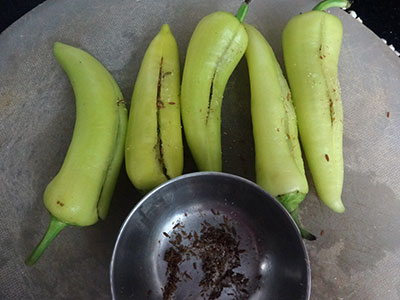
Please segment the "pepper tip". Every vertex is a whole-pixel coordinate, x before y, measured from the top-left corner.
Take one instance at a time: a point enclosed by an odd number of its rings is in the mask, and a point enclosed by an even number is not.
[[[162,25],[161,28],[160,32],[167,33],[171,32],[170,31],[170,26],[166,23]]]
[[[336,201],[332,203],[329,204],[329,208],[333,210],[334,212],[339,213],[343,213],[345,210],[345,208],[341,200],[340,201]]]

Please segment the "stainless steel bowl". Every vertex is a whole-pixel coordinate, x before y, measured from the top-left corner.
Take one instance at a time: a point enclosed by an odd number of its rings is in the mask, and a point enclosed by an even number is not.
[[[131,212],[121,228],[112,257],[110,279],[113,299],[163,299],[162,290],[166,282],[166,272],[167,264],[164,260],[164,253],[171,245],[166,235],[172,235],[177,223],[183,224],[186,232],[199,231],[204,220],[211,224],[218,224],[223,215],[231,219],[240,238],[240,248],[246,251],[240,255],[242,265],[234,270],[241,273],[249,279],[248,284],[249,299],[254,300],[272,299],[277,300],[305,300],[310,298],[310,269],[308,256],[305,247],[294,222],[280,203],[254,183],[241,177],[224,173],[200,172],[185,175],[169,181],[146,195]],[[199,266],[195,272],[186,262],[181,271],[186,270],[190,275],[191,280],[182,280],[178,283],[175,298],[179,300],[194,299],[204,299],[200,294],[199,281],[204,274]],[[226,288],[218,299],[233,299]]]

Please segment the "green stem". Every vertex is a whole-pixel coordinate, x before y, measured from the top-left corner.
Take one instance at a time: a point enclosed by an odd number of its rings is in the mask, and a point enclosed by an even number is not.
[[[67,224],[58,220],[58,219],[53,216],[51,216],[51,218],[49,226],[47,230],[47,231],[42,239],[25,261],[25,265],[31,266],[36,263],[44,251],[45,251],[52,241]]]
[[[306,195],[306,194],[298,192],[292,192],[287,194],[279,195],[277,198],[279,202],[283,205],[290,214],[295,222],[303,238],[309,240],[315,240],[316,238],[315,236],[303,228],[298,216],[298,209],[299,205],[304,199]]]
[[[350,7],[351,5],[351,1],[347,0],[325,0],[323,1],[322,1],[313,8],[313,11],[323,11],[329,8],[333,7],[346,8],[346,9]]]
[[[307,240],[311,241],[316,240],[316,238],[313,234],[309,232],[305,229],[302,226],[301,222],[299,221],[298,214],[298,208],[291,212],[290,213],[290,214],[295,222],[300,232],[302,237]]]
[[[248,5],[250,4],[251,0],[245,0],[242,4],[238,10],[238,11],[236,15],[237,18],[242,24],[244,20],[248,11]]]

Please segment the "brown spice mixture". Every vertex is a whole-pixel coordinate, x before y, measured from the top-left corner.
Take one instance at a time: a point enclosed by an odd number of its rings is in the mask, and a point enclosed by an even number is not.
[[[204,220],[201,226],[200,234],[195,231],[188,234],[183,231],[184,226],[174,227],[172,235],[168,235],[169,241],[172,246],[167,249],[163,258],[167,263],[167,282],[163,290],[163,300],[172,300],[178,284],[182,279],[193,279],[187,272],[180,272],[179,265],[183,262],[192,258],[200,259],[203,276],[199,284],[201,289],[200,294],[204,299],[215,300],[219,298],[226,287],[234,292],[228,294],[233,297],[232,300],[243,300],[249,298],[249,293],[247,287],[249,279],[243,274],[234,271],[234,269],[240,267],[240,255],[246,251],[239,248],[240,238],[237,234],[236,230],[228,217],[223,216],[223,223],[214,226]],[[193,263],[193,270],[197,269],[196,263]],[[213,215],[220,215],[214,211],[212,210]],[[182,243],[183,239],[188,243]]]

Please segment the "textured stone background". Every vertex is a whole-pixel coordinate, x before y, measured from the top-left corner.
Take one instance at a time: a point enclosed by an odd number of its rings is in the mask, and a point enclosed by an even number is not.
[[[0,299],[110,299],[109,264],[114,243],[123,220],[140,197],[131,186],[123,169],[108,219],[89,228],[69,228],[63,231],[35,267],[29,268],[23,264],[24,259],[45,232],[49,218],[42,204],[42,194],[47,184],[59,169],[70,141],[75,115],[73,92],[67,78],[52,56],[52,44],[57,40],[88,50],[109,69],[119,84],[126,98],[130,99],[135,78],[146,47],[163,23],[169,23],[179,45],[182,65],[187,44],[194,27],[203,16],[215,10],[235,12],[241,1],[237,0],[170,1],[122,0],[111,1],[97,0],[59,0],[45,2],[0,34],[0,172]],[[316,242],[307,242],[312,268],[312,299],[366,299],[400,299],[400,183],[400,98],[400,60],[376,35],[338,8],[332,10],[343,22],[345,32],[340,60],[339,70],[344,108],[344,134],[345,180],[343,198],[347,210],[343,215],[334,214],[319,202],[312,187],[302,207],[302,217],[305,227],[316,233],[323,233]],[[223,131],[224,170],[254,179],[247,68],[244,59],[235,71],[227,86],[223,108]],[[281,33],[285,24],[292,16],[310,9],[317,1],[287,1],[278,2],[253,1],[246,21],[256,26],[267,38],[281,63]],[[193,170],[187,150],[187,162],[186,173]]]

